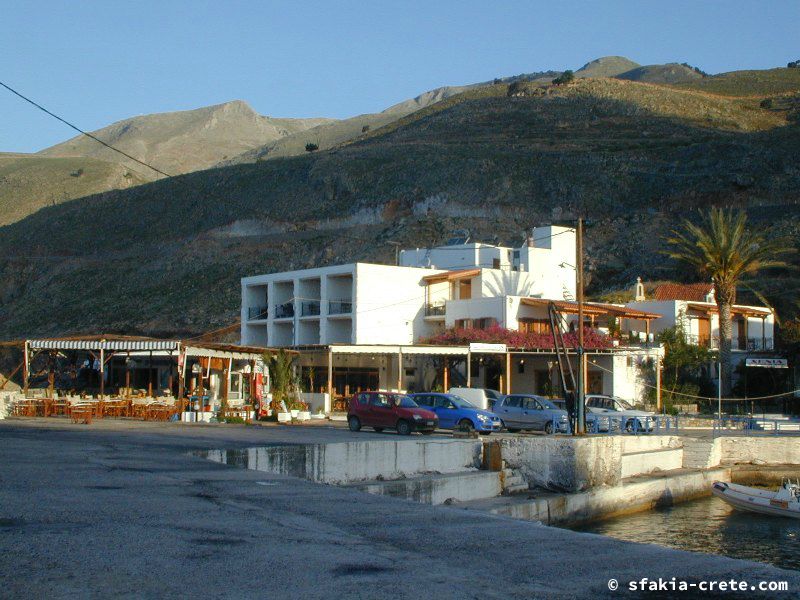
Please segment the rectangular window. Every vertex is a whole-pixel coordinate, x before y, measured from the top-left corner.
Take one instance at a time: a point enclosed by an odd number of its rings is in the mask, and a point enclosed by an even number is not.
[[[463,280],[459,282],[459,299],[471,299],[472,285],[472,280],[467,280],[465,281]]]
[[[524,318],[519,320],[519,331],[527,333],[544,334],[551,335],[551,327],[548,319],[538,319]]]
[[[474,320],[473,324],[474,328],[479,329],[487,329],[495,326],[498,324],[496,319],[488,317],[486,318],[482,318]]]

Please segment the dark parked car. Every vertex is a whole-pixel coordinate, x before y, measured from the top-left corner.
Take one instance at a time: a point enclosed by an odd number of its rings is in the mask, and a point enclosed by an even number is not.
[[[362,426],[372,427],[375,431],[379,432],[385,429],[395,429],[400,435],[408,435],[413,431],[418,431],[424,434],[431,434],[438,426],[438,418],[434,412],[420,408],[408,395],[390,392],[371,391],[356,393],[351,400],[348,412],[348,424],[351,431],[359,431]]]

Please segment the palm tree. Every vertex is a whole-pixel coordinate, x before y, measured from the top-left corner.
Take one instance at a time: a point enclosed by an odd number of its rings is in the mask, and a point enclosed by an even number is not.
[[[719,316],[719,345],[723,395],[730,395],[732,381],[731,354],[732,322],[731,314],[736,298],[736,288],[744,276],[751,275],[764,268],[784,266],[783,262],[775,257],[789,249],[785,241],[779,238],[768,238],[760,231],[755,231],[747,227],[747,220],[745,212],[712,208],[707,214],[703,215],[698,225],[685,219],[680,230],[673,230],[667,240],[670,247],[665,254],[690,266],[698,275],[712,279]]]
[[[264,355],[264,357],[269,369],[271,381],[271,387],[273,394],[273,400],[277,406],[282,400],[289,404],[291,396],[296,389],[294,356],[286,350],[282,349],[274,353]]]

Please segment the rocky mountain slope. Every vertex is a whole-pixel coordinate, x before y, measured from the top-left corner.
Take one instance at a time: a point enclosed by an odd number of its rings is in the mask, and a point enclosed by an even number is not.
[[[306,152],[306,144],[314,144],[322,151],[357,138],[366,133],[380,128],[416,111],[460,93],[474,86],[448,86],[426,92],[414,98],[396,104],[379,113],[369,113],[320,125],[288,136],[243,153],[229,160],[221,161],[220,166],[246,163],[261,160],[301,155]]]
[[[0,226],[16,221],[46,206],[114,189],[121,189],[145,183],[148,179],[118,163],[113,163],[86,157],[53,158],[30,154],[0,153]]]
[[[575,77],[582,78],[615,77],[623,73],[627,72],[640,66],[639,64],[627,58],[619,56],[605,56],[589,62],[575,72]]]
[[[192,110],[135,117],[121,121],[94,132],[100,138],[170,174],[181,174],[218,165],[222,166],[303,155],[309,143],[323,150],[363,138],[412,114],[468,90],[492,84],[490,83],[438,88],[397,104],[379,113],[361,115],[339,121],[327,119],[280,119],[258,115],[246,103],[238,101]],[[44,206],[111,189],[121,189],[159,178],[157,173],[108,149],[85,137],[77,137],[42,151],[23,163],[17,154],[13,160],[0,159],[0,206],[14,205],[0,216],[0,224],[10,223]],[[689,69],[684,79],[664,75],[680,65],[642,67],[625,57],[609,56],[591,61],[576,72],[577,77],[624,77],[655,82],[671,80],[694,82],[698,74]],[[544,71],[494,79],[494,84],[533,82],[547,83],[562,73],[556,71]]]
[[[797,236],[800,231],[800,132],[790,103],[764,106],[765,96],[730,97],[686,89],[610,79],[585,79],[563,87],[534,81],[517,87],[513,97],[505,83],[482,86],[448,97],[345,144],[299,156],[206,170],[45,208],[23,220],[0,229],[0,337],[102,330],[157,334],[192,334],[230,323],[238,316],[240,276],[357,260],[392,261],[394,250],[388,240],[412,247],[443,242],[454,228],[470,228],[475,238],[518,243],[525,227],[582,214],[592,220],[586,235],[591,292],[629,286],[638,275],[650,280],[684,276],[658,254],[662,234],[696,209],[717,203],[747,208],[758,227]],[[768,274],[755,284],[788,310],[792,303],[786,274]]]
[[[648,83],[665,84],[681,84],[695,81],[703,78],[703,75],[695,70],[685,65],[674,63],[659,65],[640,66],[614,76],[619,79]]]
[[[267,117],[257,113],[246,103],[239,100],[193,110],[137,116],[118,122],[91,133],[101,140],[171,175],[175,175],[208,168],[223,160],[262,145],[334,120],[321,118],[305,119],[287,119]],[[83,156],[120,163],[154,178],[154,173],[147,173],[147,168],[131,161],[85,136],[80,135],[38,153],[44,157],[66,157]]]

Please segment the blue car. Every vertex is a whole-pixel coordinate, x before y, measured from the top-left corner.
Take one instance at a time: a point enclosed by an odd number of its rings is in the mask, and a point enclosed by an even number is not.
[[[439,417],[439,427],[446,429],[457,429],[469,431],[474,430],[484,434],[489,434],[494,431],[501,431],[502,423],[498,416],[491,412],[477,408],[466,400],[456,395],[440,393],[418,393],[411,396],[414,401],[421,407],[434,412]]]

